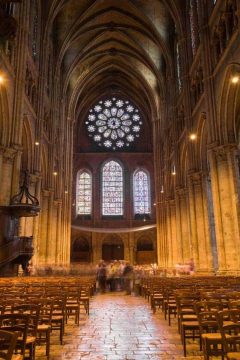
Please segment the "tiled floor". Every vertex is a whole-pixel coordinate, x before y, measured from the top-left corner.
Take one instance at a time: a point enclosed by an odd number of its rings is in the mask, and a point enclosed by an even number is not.
[[[67,324],[64,339],[64,345],[60,346],[58,334],[52,334],[51,341],[51,353],[50,360],[68,359],[75,360],[83,359],[90,360],[148,360],[146,359],[177,360],[184,359],[180,338],[177,332],[176,323],[169,327],[160,310],[154,315],[153,315],[147,302],[142,297],[127,296],[122,293],[96,295],[91,301],[89,318],[82,313],[81,318],[80,327],[76,326],[72,321]],[[191,344],[189,348],[187,360],[199,360],[203,358],[199,354],[197,345]],[[37,347],[36,360],[42,360],[47,358],[44,355],[44,347]]]

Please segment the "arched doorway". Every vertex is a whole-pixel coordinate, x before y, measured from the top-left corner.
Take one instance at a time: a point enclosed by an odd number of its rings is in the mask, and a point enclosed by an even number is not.
[[[154,263],[155,261],[155,255],[153,243],[152,239],[151,239],[143,237],[137,240],[137,252],[136,256],[137,264],[145,264]]]
[[[90,248],[89,241],[83,237],[81,237],[73,241],[71,251],[71,261],[74,262],[90,262]]]
[[[104,240],[102,247],[102,258],[104,261],[119,260],[123,260],[124,258],[124,246],[123,242],[120,238],[112,236],[110,236]]]

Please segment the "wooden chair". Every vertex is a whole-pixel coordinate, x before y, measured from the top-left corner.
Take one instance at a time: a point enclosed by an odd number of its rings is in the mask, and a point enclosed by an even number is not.
[[[37,344],[45,344],[46,346],[46,354],[47,358],[49,358],[50,352],[50,342],[51,326],[53,307],[53,300],[45,299],[38,299],[40,300],[36,301],[37,305],[40,305],[39,322],[38,320],[37,331]]]
[[[217,319],[217,311],[205,311],[199,313],[198,316],[199,326],[202,345],[203,350],[204,360],[209,360],[211,356],[221,356],[224,360],[223,344],[222,337],[219,330]]]
[[[0,357],[1,359],[10,360],[13,358],[13,354],[17,342],[18,334],[17,332],[12,332],[1,330],[0,331]],[[17,357],[19,360],[21,359],[21,355]],[[15,359],[17,360],[16,356]]]
[[[37,336],[37,328],[39,320],[40,309],[40,305],[32,304],[21,304],[23,305],[18,305],[13,307],[12,309],[13,313],[24,314],[30,315],[29,316],[28,331],[28,335],[26,341],[26,349],[29,350],[29,355],[31,360],[35,360],[35,352]]]
[[[80,304],[80,307],[83,306],[87,315],[89,315],[90,301],[90,292],[88,288],[82,288],[80,291],[80,296],[79,300]]]
[[[228,360],[240,360],[240,323],[238,322],[234,322],[226,324],[225,323],[226,311],[221,311],[223,312],[219,312],[217,317],[220,330],[222,338],[224,349],[224,353]],[[238,315],[236,318],[236,311],[234,310],[230,310],[228,311],[229,317],[230,319],[238,321],[240,312],[238,309]]]
[[[75,318],[75,325],[76,323],[79,327],[80,313],[80,291],[78,290],[76,291],[68,291],[66,295],[66,324],[68,319],[68,318],[73,315]]]
[[[54,330],[59,330],[60,332],[60,343],[63,344],[63,340],[65,325],[65,311],[66,313],[65,306],[66,303],[65,296],[55,296],[50,298],[53,300],[53,307],[51,323],[51,329]]]
[[[16,344],[15,349],[16,352],[20,352],[20,356],[16,356],[14,355],[16,359],[17,360],[21,359],[21,355],[23,359],[25,358],[25,354],[26,344],[28,333],[29,319],[29,315],[23,314],[1,314],[0,317],[0,330],[11,332],[13,332],[17,334],[17,340]]]

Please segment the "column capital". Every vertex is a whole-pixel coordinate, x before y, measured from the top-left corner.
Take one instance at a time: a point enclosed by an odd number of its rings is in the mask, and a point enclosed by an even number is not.
[[[182,197],[186,195],[188,192],[187,188],[185,187],[177,187],[175,190],[175,192],[178,197]]]
[[[207,177],[208,173],[207,171],[189,171],[187,176],[189,181],[193,183],[194,184],[199,184],[203,179],[203,178]]]
[[[18,151],[16,149],[12,148],[5,148],[3,152],[3,157],[5,162],[12,163]]]
[[[210,147],[208,151],[210,154],[214,155],[217,161],[222,162],[227,161],[227,156],[229,153],[233,153],[234,151],[238,151],[238,145],[235,143],[231,143],[233,144],[226,144],[213,147]]]

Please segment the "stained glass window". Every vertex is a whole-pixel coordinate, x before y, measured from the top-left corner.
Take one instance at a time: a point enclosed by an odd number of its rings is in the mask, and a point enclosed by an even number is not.
[[[150,185],[149,176],[146,172],[142,170],[138,170],[134,175],[133,183],[134,187],[134,213],[137,214],[149,214],[150,212]]]
[[[116,216],[123,215],[123,170],[120,164],[112,160],[104,164],[102,171],[102,214],[109,216]]]
[[[177,43],[176,50],[177,70],[177,76],[178,86],[179,92],[182,88],[182,84],[181,73],[180,58],[179,47],[179,43]]]
[[[106,150],[120,150],[129,147],[139,136],[142,124],[141,118],[139,112],[139,110],[128,101],[113,97],[100,101],[94,106],[89,111],[87,120],[85,122],[89,137],[100,147]]]
[[[91,214],[92,200],[92,178],[90,174],[86,172],[82,171],[84,172],[79,172],[77,178],[77,190],[76,209],[76,213],[79,214],[85,215],[89,215]]]
[[[37,59],[38,53],[38,29],[39,25],[38,12],[38,5],[36,0],[34,0],[32,5],[31,6],[31,19],[32,23],[30,25],[30,43],[29,45],[31,49],[32,57],[34,61]]]
[[[196,52],[199,44],[198,19],[198,1],[196,0],[190,0],[189,16],[190,20],[190,24],[191,40],[192,50],[194,56]]]

